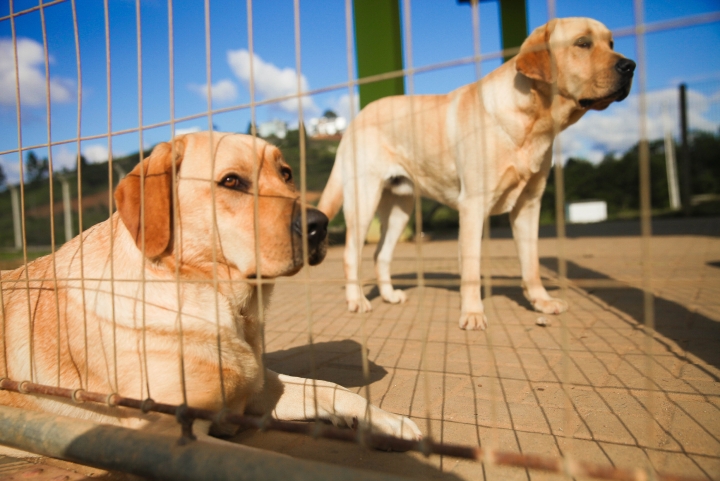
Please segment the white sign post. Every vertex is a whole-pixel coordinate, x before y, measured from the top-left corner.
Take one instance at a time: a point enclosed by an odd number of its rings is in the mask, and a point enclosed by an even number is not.
[[[22,239],[20,209],[20,204],[19,200],[18,191],[15,186],[9,185],[9,188],[11,192],[11,201],[13,216],[13,220],[14,238],[15,248],[18,250],[22,249]]]

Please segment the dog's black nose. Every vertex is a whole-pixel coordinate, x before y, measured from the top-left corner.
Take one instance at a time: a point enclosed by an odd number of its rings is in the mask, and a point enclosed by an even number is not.
[[[307,226],[307,233],[308,243],[311,248],[315,247],[319,244],[324,241],[327,235],[327,228],[329,221],[326,215],[314,208],[306,208]],[[300,212],[297,212],[293,221],[293,230],[298,236],[302,237],[302,217]]]
[[[636,63],[632,60],[624,58],[618,61],[615,66],[616,71],[623,75],[629,75],[633,73],[636,67]]]

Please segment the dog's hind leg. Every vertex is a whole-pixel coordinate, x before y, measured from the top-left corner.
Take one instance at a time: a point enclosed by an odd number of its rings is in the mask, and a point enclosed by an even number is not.
[[[376,271],[380,293],[384,301],[391,303],[401,303],[407,300],[405,292],[399,289],[394,289],[391,282],[390,265],[395,247],[407,224],[414,207],[414,197],[410,195],[395,195],[389,189],[384,189],[377,211],[381,226],[381,236],[375,254]]]
[[[362,286],[359,281],[359,272],[362,259],[362,250],[369,227],[379,202],[382,191],[382,184],[380,180],[368,175],[347,182],[344,191],[344,212],[346,224],[346,245],[344,255],[344,262],[346,282],[346,297],[348,310],[352,312],[368,312],[372,310],[372,306],[364,294]]]

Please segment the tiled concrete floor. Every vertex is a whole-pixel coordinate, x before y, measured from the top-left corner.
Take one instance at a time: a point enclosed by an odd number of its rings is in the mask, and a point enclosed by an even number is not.
[[[643,329],[643,275],[639,237],[566,239],[562,247],[570,279],[586,287],[570,286],[562,295],[572,306],[562,317],[547,316],[552,325],[539,328],[518,284],[519,267],[512,240],[492,240],[482,268],[506,286],[495,287],[485,304],[491,328],[484,333],[458,330],[459,303],[456,241],[428,242],[422,248],[426,287],[406,286],[409,301],[402,305],[385,305],[369,285],[374,312],[365,315],[346,313],[342,283],[342,249],[332,248],[324,264],[278,284],[268,317],[266,339],[269,366],[283,373],[310,377],[309,317],[311,321],[317,378],[332,380],[364,394],[367,384],[362,375],[361,345],[366,342],[370,367],[369,390],[372,401],[387,410],[409,415],[436,440],[556,456],[560,453],[602,464],[641,467],[649,463],[664,472],[720,479],[720,267],[720,238],[681,236],[652,238],[649,270],[654,301],[656,332],[648,338]],[[361,448],[277,433],[242,433],[237,440],[298,456],[419,477],[473,479],[498,475],[512,479],[546,479],[549,475],[517,469],[486,467],[469,461],[409,454],[367,452]],[[416,284],[416,246],[410,243],[398,246],[392,272],[407,284]],[[540,240],[543,276],[551,281],[557,278],[557,240]],[[365,249],[364,276],[372,278],[372,245]],[[427,335],[425,375],[422,361],[423,341]]]
[[[557,255],[561,248],[572,284],[565,292],[554,291],[570,302],[570,310],[562,316],[548,316],[550,327],[536,326],[538,315],[530,310],[519,286],[519,267],[512,240],[491,240],[482,266],[496,284],[485,304],[490,326],[487,332],[468,332],[457,329],[459,310],[457,241],[429,241],[422,246],[425,287],[416,287],[417,253],[414,243],[398,245],[393,271],[410,298],[405,305],[384,305],[373,286],[367,286],[374,310],[367,315],[346,312],[343,287],[342,249],[334,246],[323,264],[278,283],[267,319],[266,338],[268,366],[283,373],[330,380],[371,396],[373,402],[387,410],[411,416],[425,433],[440,441],[556,456],[561,454],[601,464],[634,467],[652,466],[665,472],[720,480],[720,238],[701,236],[653,237],[649,267],[654,304],[656,331],[649,337],[643,329],[643,272],[639,237],[566,239],[561,247],[556,240],[540,240],[543,273],[549,284],[557,279]],[[419,478],[460,479],[558,479],[562,477],[444,457],[370,451],[358,446],[282,433],[245,431],[236,436],[235,441],[304,458]],[[366,248],[363,275],[370,280],[373,245]],[[362,344],[368,348],[369,378],[362,376]]]
[[[22,480],[45,481],[86,481],[98,479],[104,481],[130,481],[130,477],[120,474],[114,474],[87,467],[50,459],[39,459],[29,460],[0,455],[0,481],[18,481]]]

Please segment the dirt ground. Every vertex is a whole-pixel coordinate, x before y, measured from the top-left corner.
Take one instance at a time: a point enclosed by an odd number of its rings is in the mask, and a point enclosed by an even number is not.
[[[553,293],[568,300],[571,310],[560,316],[546,316],[551,325],[542,328],[522,295],[514,243],[509,239],[492,239],[483,260],[483,273],[492,275],[492,295],[484,301],[490,325],[486,332],[458,330],[459,307],[457,241],[439,240],[422,243],[422,264],[415,243],[398,245],[393,270],[398,287],[406,289],[409,301],[401,305],[384,304],[371,284],[366,289],[374,309],[369,315],[346,312],[343,287],[342,247],[332,247],[324,264],[278,282],[267,320],[266,339],[268,367],[283,373],[329,380],[370,396],[373,402],[386,410],[411,416],[433,440],[552,456],[563,455],[604,465],[654,468],[662,472],[720,480],[720,237],[709,235],[663,235],[650,241],[649,290],[654,296],[654,332],[644,331],[642,244],[637,236],[592,237],[540,240],[541,270],[549,285],[557,285],[559,252],[567,262],[569,286]],[[303,458],[417,478],[438,479],[557,479],[561,476],[514,468],[496,467],[446,457],[370,451],[360,446],[281,433],[244,431],[234,441]],[[374,246],[365,247],[363,277],[373,279],[372,256]],[[368,346],[369,378],[362,376],[362,344]],[[0,458],[0,480],[11,479],[3,464],[17,461]],[[416,272],[425,271],[424,286],[418,287]],[[421,361],[426,338],[425,364]]]

